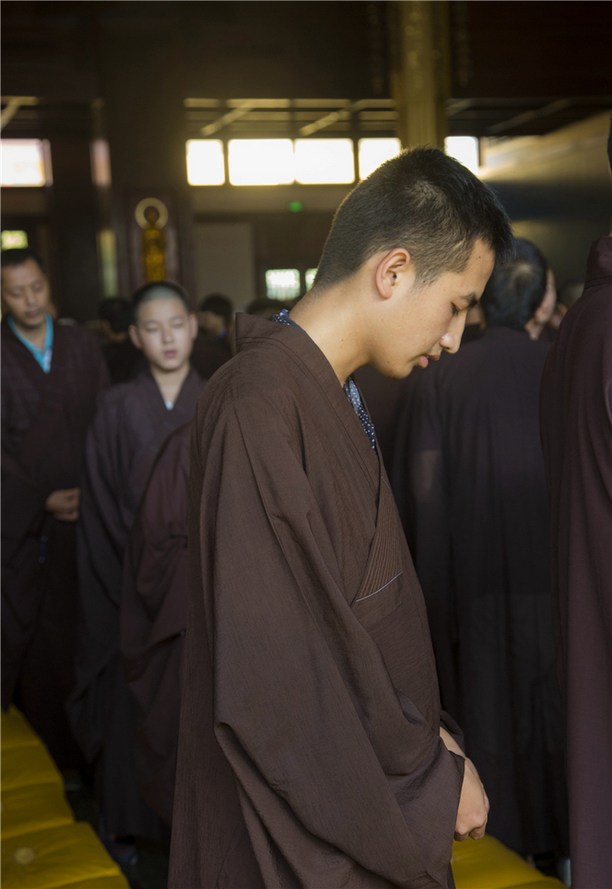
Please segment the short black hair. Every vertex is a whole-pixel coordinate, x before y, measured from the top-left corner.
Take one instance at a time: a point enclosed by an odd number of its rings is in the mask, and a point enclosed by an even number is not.
[[[226,295],[219,293],[211,293],[202,298],[198,308],[200,312],[208,311],[223,318],[228,326],[231,322],[234,312],[233,304],[230,299]]]
[[[132,306],[129,300],[123,297],[117,297],[104,298],[99,304],[98,313],[99,319],[108,322],[113,333],[121,333],[126,332],[132,322],[133,316]]]
[[[0,258],[1,268],[10,267],[15,267],[21,265],[27,261],[32,260],[37,263],[42,273],[45,274],[45,268],[41,258],[37,252],[32,247],[21,247],[19,248],[9,248],[1,251]]]
[[[378,252],[402,246],[409,251],[414,262],[418,284],[430,284],[445,271],[463,271],[468,264],[476,238],[481,238],[494,252],[498,260],[509,256],[512,236],[508,217],[492,191],[464,166],[438,149],[425,147],[405,151],[383,164],[351,191],[337,210],[321,256],[314,285],[326,287],[350,277],[366,261]]]
[[[141,305],[158,299],[175,297],[180,299],[183,303],[188,313],[192,313],[194,310],[193,303],[187,291],[179,284],[173,281],[161,280],[160,281],[148,282],[137,289],[133,294],[131,303],[133,318],[133,323],[135,323],[137,317],[138,309]]]
[[[541,252],[533,242],[523,238],[514,238],[514,258],[504,263],[497,263],[482,295],[481,304],[488,326],[501,326],[519,330],[523,330],[542,302],[546,291],[548,264]]]

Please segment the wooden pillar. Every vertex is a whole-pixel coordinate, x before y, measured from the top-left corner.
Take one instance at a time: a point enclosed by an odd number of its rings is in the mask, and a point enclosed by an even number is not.
[[[393,94],[398,112],[398,135],[404,148],[420,145],[429,145],[443,148],[447,130],[446,104],[449,97],[450,67],[449,18],[448,1],[433,2],[426,0],[410,0],[393,3],[391,8],[392,60],[391,81]]]
[[[53,299],[61,315],[82,322],[96,317],[100,292],[96,240],[97,214],[91,174],[89,134],[77,135],[58,135],[51,138],[53,181],[49,196],[49,214],[54,243],[53,284]]]

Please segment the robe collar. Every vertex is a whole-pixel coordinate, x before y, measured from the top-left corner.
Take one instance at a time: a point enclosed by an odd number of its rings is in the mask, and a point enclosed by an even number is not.
[[[343,385],[344,391],[361,423],[364,432],[370,442],[371,447],[376,450],[376,439],[374,426],[363,401],[358,387],[351,374]],[[274,322],[290,325],[303,329],[292,320],[287,309],[284,309],[279,313],[271,317]]]
[[[30,353],[44,373],[48,374],[51,369],[54,339],[54,327],[51,315],[47,313],[45,316],[45,339],[42,349],[37,346],[20,332],[11,315],[7,315],[7,324],[15,337]]]
[[[303,329],[296,325],[279,324],[265,318],[238,313],[235,322],[237,353],[265,343],[278,348],[303,366],[316,383],[324,396],[346,429],[348,437],[354,442],[360,459],[365,463],[375,485],[379,484],[379,444],[374,451],[348,398],[329,361],[319,347]]]

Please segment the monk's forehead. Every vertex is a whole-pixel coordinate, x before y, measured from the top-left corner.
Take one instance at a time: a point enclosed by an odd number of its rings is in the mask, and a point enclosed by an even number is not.
[[[187,305],[185,301],[177,292],[165,287],[161,286],[152,289],[147,294],[136,306],[134,311],[136,316],[140,315],[143,311],[147,310],[147,314],[150,312],[154,312],[156,308],[162,309],[162,303],[179,303],[182,309],[186,314],[193,310]]]

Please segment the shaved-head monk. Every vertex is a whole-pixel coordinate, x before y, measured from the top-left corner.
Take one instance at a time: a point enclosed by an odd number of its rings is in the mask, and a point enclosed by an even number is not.
[[[464,757],[451,722],[441,713],[437,678],[424,603],[380,456],[374,429],[352,374],[366,363],[396,379],[459,347],[468,309],[480,298],[496,260],[505,255],[512,240],[507,218],[489,190],[465,168],[435,149],[420,149],[394,157],[356,187],[337,210],[312,288],[294,308],[273,320],[237,316],[237,355],[217,372],[198,403],[193,429],[190,484],[191,610],[187,626],[169,884],[173,889],[291,887],[451,887],[450,862],[452,839],[483,836],[489,803],[474,766]]]

